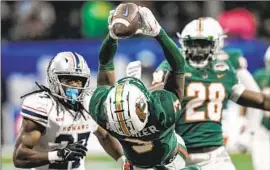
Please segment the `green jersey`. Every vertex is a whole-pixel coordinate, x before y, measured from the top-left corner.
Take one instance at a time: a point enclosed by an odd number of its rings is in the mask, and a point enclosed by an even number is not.
[[[263,93],[270,95],[270,72],[265,70],[266,69],[261,69],[257,71],[254,74],[254,78],[258,84],[261,89]],[[264,115],[262,121],[262,125],[268,129],[269,131],[270,129],[270,112],[268,111],[264,111]]]
[[[213,60],[207,69],[199,70],[187,64],[185,66],[185,91],[184,98],[181,104],[182,104],[181,116],[176,125],[176,132],[184,139],[187,149],[191,148],[205,146],[219,146],[223,144],[223,140],[221,124],[222,111],[225,103],[231,95],[232,91],[232,87],[238,83],[234,68],[232,67],[230,63],[226,61]],[[167,62],[163,61],[157,69],[158,70],[163,70],[167,71],[171,69],[170,68]]]
[[[150,93],[150,102],[149,107],[150,114],[146,125],[143,130],[136,134],[131,136],[124,136],[120,135],[113,130],[116,127],[110,127],[107,118],[105,111],[104,104],[103,104],[109,91],[106,87],[102,86],[95,89],[91,98],[89,108],[90,114],[93,118],[99,125],[105,129],[113,136],[118,139],[122,146],[126,157],[131,163],[139,167],[152,167],[168,159],[178,146],[176,136],[174,132],[176,119],[177,121],[180,116],[180,104],[178,99],[175,94],[165,90],[160,90],[154,91]],[[124,125],[129,128],[128,124]]]

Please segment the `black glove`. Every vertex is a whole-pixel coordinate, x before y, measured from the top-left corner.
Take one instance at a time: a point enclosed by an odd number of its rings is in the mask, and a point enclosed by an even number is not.
[[[59,149],[57,152],[57,156],[61,157],[62,159],[62,161],[78,161],[84,157],[85,156],[86,156],[87,149],[84,145],[83,146],[81,142],[75,142],[77,143],[73,143],[68,145],[64,148],[63,149]]]

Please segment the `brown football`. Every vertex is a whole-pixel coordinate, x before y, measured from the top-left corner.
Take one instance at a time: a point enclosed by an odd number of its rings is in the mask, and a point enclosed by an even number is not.
[[[138,29],[141,22],[141,17],[138,10],[139,9],[137,5],[133,3],[121,3],[116,9],[113,17],[112,18],[112,28],[115,35],[119,37],[124,37],[122,38],[128,37],[134,35],[137,30]]]

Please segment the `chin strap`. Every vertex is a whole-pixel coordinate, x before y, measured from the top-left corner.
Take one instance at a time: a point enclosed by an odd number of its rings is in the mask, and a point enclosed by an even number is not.
[[[79,92],[78,89],[76,89],[68,88],[65,92],[67,96],[71,97],[72,103],[73,104],[75,104],[76,103]]]

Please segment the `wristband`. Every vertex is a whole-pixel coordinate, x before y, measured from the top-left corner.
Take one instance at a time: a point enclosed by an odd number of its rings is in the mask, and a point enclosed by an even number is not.
[[[121,157],[117,159],[117,161],[121,166],[125,164],[125,161],[126,159],[124,155],[122,156]]]
[[[48,152],[48,159],[50,163],[52,163],[56,161],[62,161],[63,159],[62,158],[58,156],[58,151],[51,151],[53,152]]]

